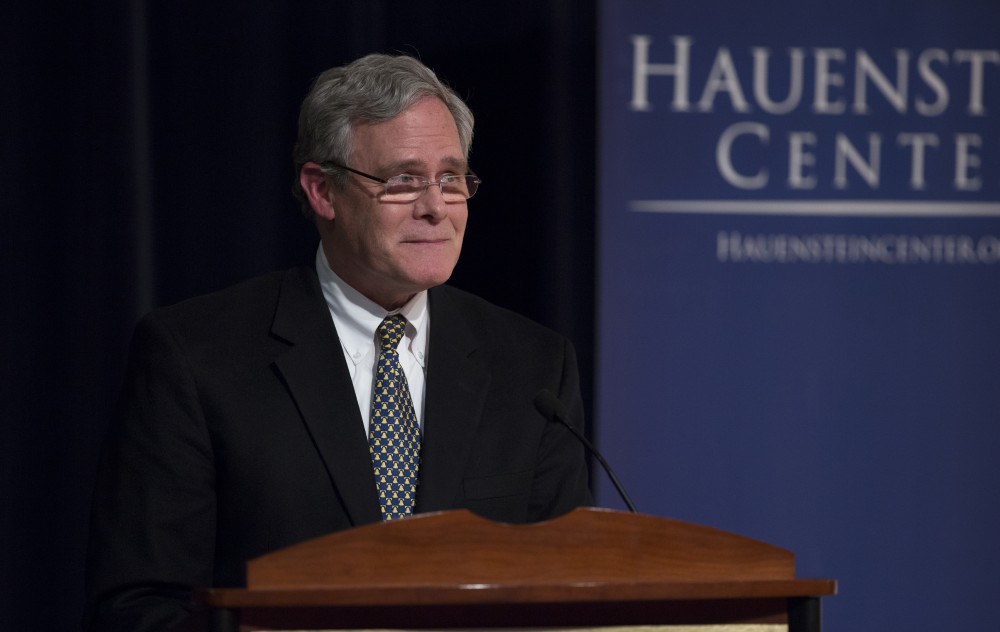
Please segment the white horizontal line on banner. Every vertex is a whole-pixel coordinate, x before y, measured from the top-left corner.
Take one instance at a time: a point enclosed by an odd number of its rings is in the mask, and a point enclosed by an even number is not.
[[[1000,202],[909,201],[871,200],[717,200],[633,200],[628,204],[632,212],[659,213],[778,215],[817,216],[860,216],[883,217],[919,216],[928,217],[1000,217]]]

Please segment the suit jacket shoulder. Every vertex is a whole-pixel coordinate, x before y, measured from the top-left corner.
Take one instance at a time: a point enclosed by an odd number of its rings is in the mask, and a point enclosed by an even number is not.
[[[562,335],[520,314],[492,303],[476,295],[452,286],[445,285],[430,289],[431,309],[454,310],[460,312],[472,330],[472,334],[481,340],[502,339],[547,340],[554,344],[561,344],[566,341]]]

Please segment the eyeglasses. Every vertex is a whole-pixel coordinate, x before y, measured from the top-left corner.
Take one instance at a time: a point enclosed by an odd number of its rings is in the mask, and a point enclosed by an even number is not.
[[[384,189],[380,197],[382,201],[392,203],[405,203],[415,201],[421,197],[430,185],[438,185],[443,199],[447,203],[457,203],[466,201],[474,195],[482,181],[479,177],[472,173],[464,175],[448,174],[441,176],[439,180],[434,181],[424,176],[402,174],[385,179],[362,172],[347,166],[332,162],[325,162],[321,165],[336,167],[382,184]]]

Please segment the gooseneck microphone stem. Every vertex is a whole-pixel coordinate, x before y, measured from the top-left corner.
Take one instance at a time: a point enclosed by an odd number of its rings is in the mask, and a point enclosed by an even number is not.
[[[542,390],[535,396],[534,403],[537,409],[550,421],[556,421],[568,428],[571,432],[589,451],[598,461],[606,473],[630,512],[638,513],[636,508],[632,501],[610,466],[598,450],[571,422],[569,412],[563,403],[550,390]]]

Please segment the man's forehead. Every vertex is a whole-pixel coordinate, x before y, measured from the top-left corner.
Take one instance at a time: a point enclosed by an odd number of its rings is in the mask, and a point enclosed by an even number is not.
[[[405,172],[417,175],[431,175],[447,171],[464,173],[467,169],[467,162],[453,115],[444,102],[434,97],[425,97],[405,109],[394,118],[378,122],[362,123],[356,126],[354,158],[382,177],[389,177]]]

